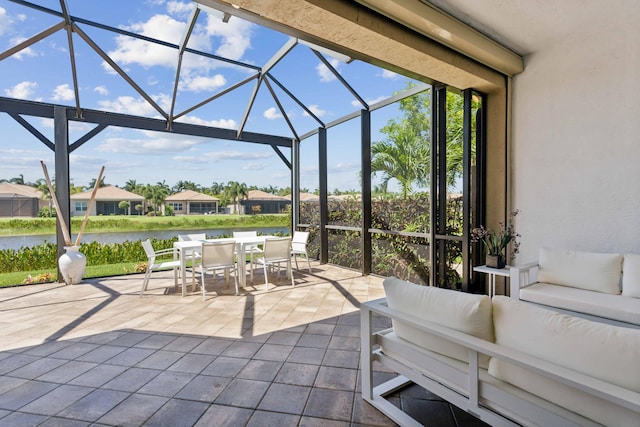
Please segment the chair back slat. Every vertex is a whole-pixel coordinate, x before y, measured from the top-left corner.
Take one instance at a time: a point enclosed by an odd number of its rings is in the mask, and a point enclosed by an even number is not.
[[[218,266],[227,266],[234,263],[235,242],[231,241],[225,242],[204,242],[202,248],[202,266],[206,268]]]
[[[148,259],[148,262],[151,264],[155,263],[155,252],[149,238],[148,240],[143,241],[142,244]]]
[[[307,242],[308,242],[309,232],[305,232],[295,231],[292,238],[292,250],[297,251],[305,251]]]
[[[266,261],[276,260],[281,259],[286,259],[290,257],[291,245],[291,237],[284,237],[280,238],[271,238],[265,239],[264,250],[264,257]]]

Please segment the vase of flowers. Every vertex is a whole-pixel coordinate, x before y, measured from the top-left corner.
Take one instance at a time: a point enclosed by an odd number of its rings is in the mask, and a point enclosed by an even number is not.
[[[498,231],[492,230],[482,226],[475,228],[471,231],[471,241],[475,243],[482,241],[486,251],[486,266],[500,269],[505,267],[506,263],[505,251],[510,243],[512,243],[512,248],[509,259],[513,259],[519,250],[519,243],[516,239],[522,236],[515,232],[513,221],[519,210],[510,211],[507,223],[501,221],[499,224],[500,228]]]

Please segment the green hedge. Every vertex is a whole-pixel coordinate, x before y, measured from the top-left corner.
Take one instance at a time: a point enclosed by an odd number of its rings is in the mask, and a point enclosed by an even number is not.
[[[23,247],[18,250],[9,249],[0,251],[0,263],[3,267],[2,273],[6,273],[50,269],[57,269],[57,246],[53,243],[45,243],[34,247]],[[126,262],[146,262],[147,258],[140,241],[126,241],[122,243],[102,243],[94,241],[80,245],[80,251],[87,257],[87,265],[99,265],[116,264]],[[151,239],[154,249],[158,250],[172,247],[177,238],[163,240],[159,239]]]

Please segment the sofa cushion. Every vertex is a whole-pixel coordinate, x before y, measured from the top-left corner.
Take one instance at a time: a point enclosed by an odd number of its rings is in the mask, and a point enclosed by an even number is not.
[[[417,285],[394,277],[384,279],[384,287],[389,307],[420,319],[453,329],[492,342],[494,341],[491,300],[485,295],[476,295],[433,287]],[[468,349],[432,334],[426,333],[404,323],[393,320],[393,328],[398,337],[424,348],[468,363]],[[480,366],[487,368],[489,358],[485,355],[480,355],[479,360]]]
[[[548,378],[492,357],[490,363],[489,373],[495,377],[520,388],[532,394],[554,403],[603,425],[623,427],[638,427],[638,413],[594,396],[590,394]]]
[[[640,393],[640,330],[614,326],[553,312],[518,300],[496,295],[493,300],[493,314],[496,342],[498,344],[628,389]],[[490,362],[489,373],[498,378],[588,417],[602,423],[620,425],[608,416],[616,416],[617,405],[607,409],[608,403],[596,399],[599,404],[587,403],[583,400],[572,397],[572,393],[564,392],[557,382],[515,367],[494,357]],[[606,419],[599,418],[608,414]]]
[[[629,297],[640,298],[640,255],[634,254],[626,254],[624,257],[622,285],[622,294]],[[640,310],[638,314],[640,315]]]
[[[613,254],[582,252],[572,250],[551,248],[539,248],[539,261],[538,281],[612,294],[620,294],[620,285],[623,255],[619,254]]]
[[[577,312],[636,325],[640,325],[640,298],[632,298],[624,295],[614,295],[545,283],[536,283],[520,289],[519,298],[522,300],[553,307]]]

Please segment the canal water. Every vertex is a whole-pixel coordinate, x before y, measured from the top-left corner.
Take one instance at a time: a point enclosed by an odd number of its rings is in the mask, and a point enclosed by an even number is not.
[[[246,229],[198,229],[194,230],[169,230],[126,232],[92,233],[84,233],[82,237],[82,243],[94,241],[98,241],[102,243],[120,243],[126,241],[141,241],[148,238],[167,239],[175,237],[179,234],[204,233],[211,238],[218,236],[231,234],[234,231],[241,231]],[[17,250],[24,246],[28,247],[37,246],[46,242],[56,243],[56,236],[52,234],[50,235],[0,236],[0,250],[12,249]],[[267,228],[256,228],[259,234],[289,233],[289,227],[269,227]],[[76,236],[71,236],[74,241]]]

